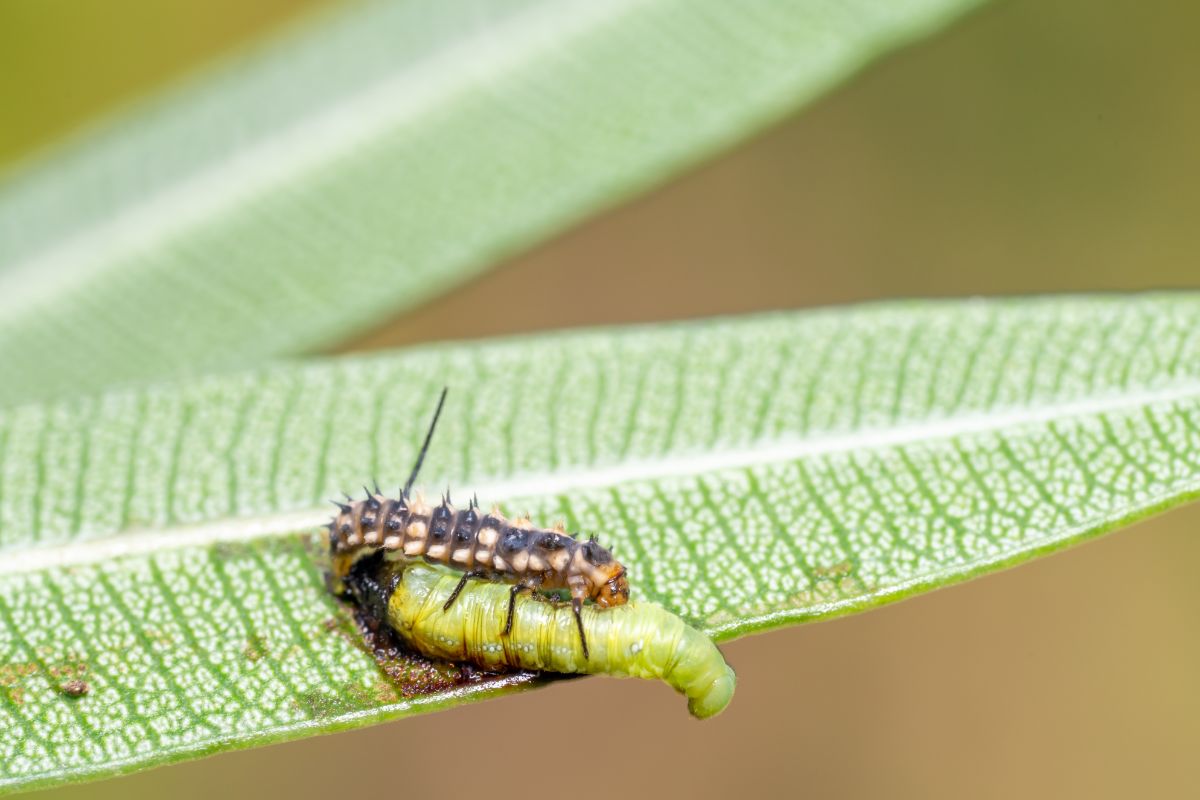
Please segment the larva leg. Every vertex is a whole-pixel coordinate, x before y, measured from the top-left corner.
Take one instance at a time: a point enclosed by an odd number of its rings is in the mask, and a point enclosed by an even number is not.
[[[589,661],[589,653],[581,613],[583,603],[581,598],[575,597],[572,601],[572,608],[577,625],[584,659]],[[510,618],[511,616],[511,608],[510,610]]]
[[[464,574],[443,606],[443,612],[448,611],[456,600],[466,584],[471,579],[484,577],[485,573],[477,571],[464,573]]]
[[[516,598],[522,591],[535,589],[541,582],[540,580],[526,579],[526,580],[516,584],[511,588],[505,627],[501,633],[502,636],[507,636],[511,631],[514,618]]]

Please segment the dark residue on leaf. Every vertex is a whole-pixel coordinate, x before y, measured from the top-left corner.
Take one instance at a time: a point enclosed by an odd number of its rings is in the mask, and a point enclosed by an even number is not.
[[[268,652],[267,643],[264,637],[258,633],[254,633],[248,640],[243,652],[246,659],[253,663],[258,661],[264,657]]]
[[[853,570],[853,564],[849,561],[844,561],[830,566],[816,566],[813,571],[816,576],[823,578],[840,578],[851,574]]]
[[[366,615],[356,611],[354,617],[358,630],[357,645],[371,655],[379,666],[391,689],[401,698],[411,698],[452,689],[470,681],[459,665],[429,660],[406,649],[387,626],[378,625]]]

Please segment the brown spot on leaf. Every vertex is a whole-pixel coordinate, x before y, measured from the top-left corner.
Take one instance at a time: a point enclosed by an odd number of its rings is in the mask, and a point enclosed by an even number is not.
[[[260,635],[256,633],[249,638],[243,652],[245,658],[253,663],[258,661],[264,657],[268,651],[266,640]]]
[[[79,679],[76,679],[65,682],[57,687],[62,694],[72,697],[81,697],[87,695],[90,691],[90,685],[84,681]]]
[[[850,574],[854,568],[850,561],[845,561],[829,566],[816,566],[813,571],[816,576],[827,578],[839,578]]]
[[[84,678],[88,671],[88,665],[83,660],[73,660],[60,663],[52,664],[48,664],[46,668],[50,676],[56,680]]]
[[[0,666],[0,686],[11,687],[16,685],[23,678],[36,673],[38,669],[37,665],[32,662],[15,662],[1,665]]]

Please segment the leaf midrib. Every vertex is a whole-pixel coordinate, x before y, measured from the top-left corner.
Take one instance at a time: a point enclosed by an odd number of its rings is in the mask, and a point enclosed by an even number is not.
[[[787,437],[760,443],[592,467],[580,466],[546,474],[529,474],[469,487],[487,502],[504,502],[518,498],[564,494],[575,491],[609,488],[627,483],[707,474],[724,470],[800,460],[804,458],[941,441],[1084,416],[1095,416],[1200,397],[1200,381],[1189,380],[1156,388],[1106,394],[1102,396],[957,415],[931,420],[918,420],[893,426],[806,437]],[[103,562],[115,558],[224,543],[245,542],[269,536],[289,535],[326,524],[330,514],[323,507],[215,520],[201,524],[173,526],[173,533],[164,536],[162,526],[122,531],[95,538],[10,553],[0,563],[0,576]]]

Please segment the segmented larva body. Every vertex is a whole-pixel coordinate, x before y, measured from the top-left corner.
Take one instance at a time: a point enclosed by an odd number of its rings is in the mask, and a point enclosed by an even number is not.
[[[725,709],[735,689],[735,675],[711,640],[678,617],[652,602],[636,601],[611,609],[584,608],[581,619],[591,653],[585,658],[571,609],[542,597],[519,597],[509,635],[496,635],[511,598],[503,585],[476,582],[463,590],[449,613],[442,609],[456,587],[457,576],[419,564],[409,564],[398,574],[377,583],[378,590],[391,595],[374,600],[377,607],[385,605],[388,624],[408,645],[428,657],[469,662],[491,671],[509,668],[661,679],[687,696],[689,711],[698,718],[708,718]]]
[[[359,557],[380,550],[404,559],[443,565],[463,572],[456,590],[445,601],[449,610],[469,579],[478,578],[510,584],[510,603],[523,590],[569,590],[576,615],[589,598],[602,608],[624,605],[630,597],[625,568],[595,539],[581,541],[559,529],[535,528],[529,520],[510,521],[495,510],[483,514],[474,501],[459,511],[446,496],[438,506],[430,507],[420,499],[391,499],[369,491],[366,498],[340,504],[339,512],[329,525],[335,579],[343,579]],[[580,623],[579,632],[586,655],[587,640]]]

